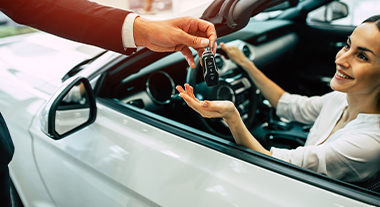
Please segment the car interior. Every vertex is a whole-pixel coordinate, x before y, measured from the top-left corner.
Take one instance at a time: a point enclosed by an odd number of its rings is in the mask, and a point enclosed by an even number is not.
[[[135,67],[139,68],[138,72],[131,75],[131,71],[123,70],[124,65],[112,71],[112,82],[110,86],[106,84],[102,91],[109,97],[154,113],[176,121],[224,138],[228,140],[233,141],[230,131],[222,119],[204,119],[187,106],[178,95],[175,86],[188,83],[194,87],[195,93],[199,100],[229,100],[235,103],[245,124],[251,131],[268,149],[272,146],[278,146],[293,148],[304,144],[309,126],[303,126],[297,123],[291,123],[276,116],[274,110],[266,100],[261,96],[260,92],[251,81],[248,75],[242,68],[231,61],[222,49],[218,47],[215,58],[219,73],[219,85],[210,88],[205,83],[199,58],[195,57],[197,65],[194,69],[190,68],[181,53],[173,53],[159,59],[151,64],[141,63]],[[292,84],[297,84],[294,75],[288,68],[294,67],[290,60],[297,49],[299,39],[293,24],[284,20],[276,20],[263,23],[253,21],[245,28],[238,32],[219,38],[218,41],[237,46],[240,50],[274,81],[278,82],[284,77],[288,76],[291,81],[284,81],[282,86],[288,91],[301,94],[301,90],[296,90],[299,86]],[[152,53],[147,59],[156,59],[159,54]],[[283,69],[278,70],[279,66]]]
[[[233,102],[240,113],[242,119],[249,130],[265,148],[270,149],[272,146],[291,149],[304,145],[311,125],[307,125],[289,121],[276,115],[275,110],[255,86],[246,71],[232,61],[219,46],[215,55],[216,64],[219,72],[219,85],[210,88],[205,83],[199,59],[194,51],[196,68],[190,68],[181,53],[157,53],[144,49],[139,49],[135,55],[127,57],[123,56],[111,63],[107,72],[102,73],[96,85],[95,92],[98,97],[111,103],[122,112],[140,114],[167,125],[188,126],[200,131],[208,137],[217,137],[217,139],[212,139],[214,143],[218,141],[231,146],[235,146],[233,138],[225,122],[221,119],[207,119],[202,117],[194,111],[179,97],[175,87],[187,83],[194,87],[196,97],[200,100],[229,100]],[[320,95],[330,92],[329,82],[335,73],[335,55],[345,43],[348,35],[354,30],[353,26],[336,26],[320,21],[307,21],[307,13],[323,5],[329,1],[315,1],[305,6],[301,0],[297,7],[290,8],[275,16],[263,21],[252,18],[244,28],[238,31],[218,38],[218,43],[223,42],[229,45],[235,45],[268,77],[283,88],[286,92],[309,96]],[[315,176],[343,185],[354,186],[338,181],[333,181],[324,176],[311,173]],[[379,186],[366,192],[379,197]],[[379,177],[375,182],[357,185],[367,187],[378,181]],[[305,170],[300,173],[310,173]]]

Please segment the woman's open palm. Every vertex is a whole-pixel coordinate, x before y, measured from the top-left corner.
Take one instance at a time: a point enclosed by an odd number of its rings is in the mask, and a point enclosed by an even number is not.
[[[196,98],[194,94],[193,89],[189,84],[184,84],[185,89],[184,90],[181,86],[177,86],[176,88],[180,93],[180,95],[188,105],[190,107],[197,112],[203,117],[208,118],[228,118],[235,110],[236,109],[234,105],[231,101],[200,101]]]

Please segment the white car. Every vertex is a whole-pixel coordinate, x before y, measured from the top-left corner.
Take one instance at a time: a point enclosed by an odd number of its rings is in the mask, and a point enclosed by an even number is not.
[[[246,73],[234,63],[219,48],[215,57],[220,77],[218,86],[210,88],[205,84],[199,62],[195,69],[190,69],[181,53],[155,53],[141,47],[135,55],[127,56],[72,42],[41,33],[0,39],[0,109],[8,125],[15,147],[15,154],[10,166],[10,174],[13,182],[12,195],[16,206],[107,207],[129,206],[136,207],[159,206],[172,207],[319,206],[380,206],[379,193],[364,186],[336,180],[256,152],[236,144],[224,122],[219,119],[204,119],[189,108],[178,95],[174,88],[187,82],[194,86],[198,99],[232,100],[239,109],[245,124],[265,147],[277,146],[293,148],[304,144],[310,126],[291,122],[275,116],[271,107],[256,88]],[[218,32],[218,42],[237,45],[263,72],[289,92],[309,95],[322,94],[331,90],[327,84],[335,71],[333,58],[340,44],[355,28],[334,26],[328,21],[306,21],[306,14],[330,2],[312,0],[288,1],[276,6],[279,1],[221,1],[215,0],[203,14],[202,18],[214,22]],[[267,8],[266,12],[259,15],[269,15],[268,20],[258,20],[256,14]],[[348,16],[342,5],[340,12],[342,16]]]

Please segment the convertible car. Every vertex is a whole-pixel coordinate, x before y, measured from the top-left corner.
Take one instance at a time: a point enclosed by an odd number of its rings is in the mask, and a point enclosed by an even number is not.
[[[245,71],[237,65],[218,47],[215,57],[219,73],[219,85],[208,88],[203,77],[199,59],[194,50],[197,66],[192,69],[180,53],[156,53],[140,47],[135,54],[128,56],[73,42],[39,32],[32,34],[0,39],[0,109],[7,123],[15,145],[16,153],[9,167],[12,181],[12,197],[15,206],[53,206],[72,207],[85,206],[98,207],[113,206],[152,207],[270,206],[380,206],[378,183],[374,180],[363,183],[348,183],[313,172],[256,152],[236,144],[226,124],[220,119],[205,119],[190,109],[178,95],[175,86],[190,83],[194,88],[197,98],[201,100],[229,100],[234,102],[244,122],[253,135],[268,149],[273,146],[293,149],[304,144],[311,125],[291,122],[275,115],[274,109],[255,86]],[[218,42],[235,45],[269,77],[289,92],[310,96],[330,92],[329,82],[335,71],[334,56],[354,29],[353,25],[339,26],[331,22],[350,16],[352,9],[342,2],[327,0],[255,0],[215,0],[206,5],[200,18],[214,23],[218,33]]]

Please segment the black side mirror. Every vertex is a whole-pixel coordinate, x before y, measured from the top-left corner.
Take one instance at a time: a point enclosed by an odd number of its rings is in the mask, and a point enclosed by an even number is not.
[[[88,80],[82,77],[74,77],[65,81],[64,85],[59,88],[45,105],[40,113],[41,130],[50,137],[57,140],[69,135],[93,123],[96,118],[96,105],[95,96]]]

